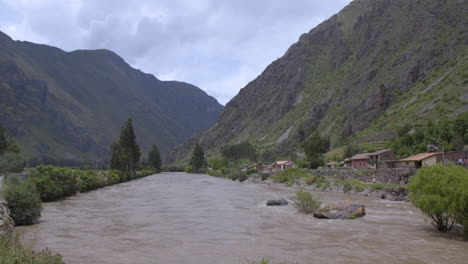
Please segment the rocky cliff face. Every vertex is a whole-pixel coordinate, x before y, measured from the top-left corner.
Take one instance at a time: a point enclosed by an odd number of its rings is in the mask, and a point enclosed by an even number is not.
[[[138,141],[145,152],[153,143],[157,144],[164,156],[176,145],[188,138],[198,131],[206,129],[214,123],[223,108],[219,103],[200,89],[187,83],[161,81],[153,76],[132,68],[121,58],[113,52],[105,50],[65,52],[53,47],[26,42],[14,41],[0,31],[0,111],[0,123],[17,138],[29,158],[35,157],[49,159],[87,162],[107,159],[111,142],[118,134],[121,126],[128,117],[133,118]]]
[[[249,139],[265,150],[276,150],[280,156],[296,151],[294,140],[299,127],[317,126],[322,135],[329,135],[334,146],[356,138],[365,142],[369,133],[382,133],[382,138],[388,141],[388,135],[395,135],[395,130],[407,123],[444,118],[463,109],[467,110],[467,87],[466,81],[467,29],[467,6],[463,1],[453,0],[438,1],[406,0],[355,0],[340,12],[299,38],[298,42],[291,46],[285,55],[267,67],[263,73],[240,91],[238,95],[227,104],[217,123],[197,138],[206,148],[214,150],[224,144]],[[174,160],[184,157],[184,151],[174,152]]]

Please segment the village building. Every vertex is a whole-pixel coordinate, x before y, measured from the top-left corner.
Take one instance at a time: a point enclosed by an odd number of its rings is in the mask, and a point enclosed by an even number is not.
[[[465,166],[468,165],[468,150],[465,150],[461,151],[456,151],[446,152],[442,154],[442,159],[445,164],[449,163],[453,163],[453,164]]]
[[[369,154],[357,154],[350,158],[351,163],[351,167],[354,169],[365,169],[369,168],[369,163],[370,157],[367,155]]]
[[[420,153],[401,160],[400,161],[398,165],[398,167],[403,168],[420,168],[423,166],[430,166],[434,165],[443,161],[443,153],[439,152],[434,152],[436,153]]]
[[[273,171],[282,171],[291,168],[293,168],[297,165],[292,161],[276,161],[273,165],[272,163]]]
[[[352,168],[352,163],[350,158],[346,158],[343,162],[343,167],[346,168]]]
[[[326,164],[326,166],[330,169],[334,169],[339,166],[339,162],[335,161],[333,161]]]
[[[365,169],[372,168],[377,169],[381,167],[381,166],[385,161],[392,160],[395,158],[394,150],[390,149],[385,149],[377,151],[371,153],[357,154],[350,158],[351,162],[351,167],[355,169]]]
[[[260,173],[272,173],[273,171],[273,166],[268,164],[254,164],[243,168],[242,171],[247,171],[253,169]]]

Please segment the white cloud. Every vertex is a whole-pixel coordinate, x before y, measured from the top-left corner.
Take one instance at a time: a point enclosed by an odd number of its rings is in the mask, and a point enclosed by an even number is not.
[[[325,0],[258,0],[254,1],[248,0],[142,0],[138,1],[118,0],[0,0],[0,29],[15,39],[48,44],[67,50],[108,48],[116,52],[132,65],[161,79],[174,79],[195,84],[217,98],[223,105],[245,85],[259,75],[270,62],[282,56],[289,46],[296,42],[301,34],[307,32],[320,22],[337,12],[352,0],[329,1]]]

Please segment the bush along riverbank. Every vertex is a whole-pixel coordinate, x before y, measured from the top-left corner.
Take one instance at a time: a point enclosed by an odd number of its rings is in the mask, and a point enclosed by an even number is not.
[[[43,202],[48,202],[53,201],[80,193],[90,191],[104,187],[148,176],[160,172],[155,169],[145,169],[134,172],[130,172],[115,170],[85,170],[48,166],[40,166],[30,170],[30,177],[26,180],[33,183],[36,187],[40,197]]]

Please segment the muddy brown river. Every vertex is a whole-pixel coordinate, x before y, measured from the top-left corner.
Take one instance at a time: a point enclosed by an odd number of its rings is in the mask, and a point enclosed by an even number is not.
[[[434,230],[414,207],[405,202],[394,202],[367,197],[332,193],[318,193],[324,203],[340,202],[347,199],[366,205],[367,214],[363,219],[349,220],[319,220],[310,215],[300,215],[292,205],[281,207],[265,207],[266,200],[274,198],[290,198],[294,192],[293,188],[235,182],[203,175],[180,173],[162,173],[156,175],[82,194],[57,202],[45,204],[41,223],[32,226],[16,228],[24,243],[36,249],[47,248],[62,255],[68,264],[83,263],[164,263],[228,263],[245,264],[257,261],[264,257],[273,263],[468,263],[468,243],[463,241],[460,235],[442,235]]]

